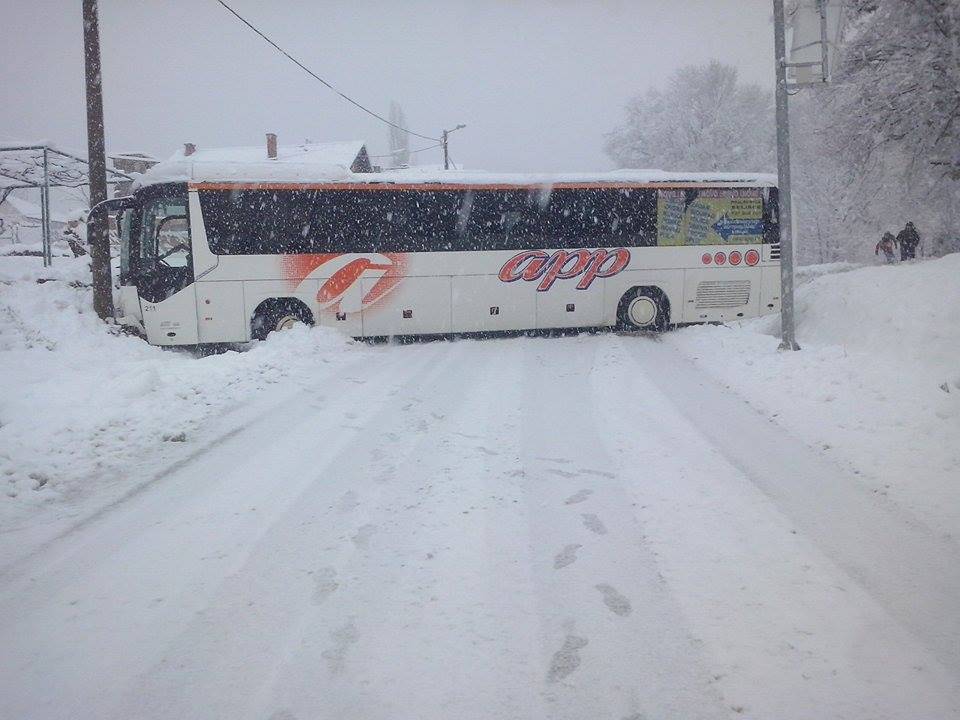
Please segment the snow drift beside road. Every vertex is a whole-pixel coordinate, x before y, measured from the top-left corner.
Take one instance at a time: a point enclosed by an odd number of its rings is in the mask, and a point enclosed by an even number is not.
[[[960,323],[955,315],[960,304],[960,253],[927,262],[857,268],[812,267],[802,270],[808,281],[797,288],[797,337],[803,351],[789,354],[778,351],[779,317],[762,318],[731,327],[692,327],[670,335],[669,341],[786,430],[851,466],[875,492],[894,499],[943,532],[960,532],[960,344]]]
[[[836,345],[882,358],[893,357],[902,363],[902,375],[928,371],[944,373],[942,381],[960,382],[960,322],[956,316],[960,305],[960,254],[953,254],[933,261],[862,268],[849,275],[821,275],[802,287],[798,296],[798,326],[806,342],[816,346]]]
[[[160,350],[99,321],[92,311],[86,258],[55,261],[53,268],[42,268],[40,257],[0,258],[0,412],[0,517],[9,522],[29,507],[57,500],[76,500],[105,491],[107,485],[122,493],[130,481],[132,465],[151,459],[168,443],[191,443],[206,422],[288,375],[343,361],[347,344],[353,342],[331,331],[299,329],[251,346],[248,352],[233,351],[203,358],[186,351]],[[38,276],[49,280],[38,285]]]

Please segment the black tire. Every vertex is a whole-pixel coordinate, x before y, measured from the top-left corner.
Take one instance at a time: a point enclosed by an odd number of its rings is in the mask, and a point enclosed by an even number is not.
[[[635,287],[626,292],[619,303],[617,317],[620,328],[627,330],[661,332],[667,329],[669,324],[670,312],[669,301],[661,290],[655,287]]]
[[[312,327],[315,323],[312,313],[301,300],[290,298],[280,298],[265,301],[258,306],[251,321],[251,338],[257,340],[264,340],[270,333],[288,328],[297,321]]]

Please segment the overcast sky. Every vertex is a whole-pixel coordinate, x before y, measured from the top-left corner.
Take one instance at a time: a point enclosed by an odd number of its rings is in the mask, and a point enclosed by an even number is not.
[[[386,115],[391,98],[402,103],[410,128],[429,136],[461,122],[469,126],[451,137],[451,158],[471,169],[519,171],[576,171],[610,168],[602,149],[604,136],[618,121],[629,96],[661,83],[677,67],[716,58],[737,66],[743,79],[773,88],[771,8],[768,0],[272,0],[227,0],[236,10],[339,89]],[[281,142],[364,139],[371,153],[387,152],[387,128],[344,102],[272,49],[213,0],[99,0],[107,145],[110,151],[146,151],[165,158],[187,140],[204,147],[261,144],[265,131],[277,132]],[[0,62],[4,89],[0,103],[0,141],[45,138],[60,146],[85,150],[81,0],[0,0]],[[423,162],[440,162],[437,150],[420,154]],[[411,149],[431,144],[413,137]]]

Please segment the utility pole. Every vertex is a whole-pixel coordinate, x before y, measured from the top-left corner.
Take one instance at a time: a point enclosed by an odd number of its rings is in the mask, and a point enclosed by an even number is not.
[[[780,244],[781,286],[781,350],[800,350],[795,338],[794,295],[794,283],[791,191],[790,142],[787,81],[786,73],[787,63],[785,35],[785,17],[783,0],[773,0],[775,32],[776,80],[776,108]]]
[[[88,168],[91,209],[107,199],[106,172],[101,68],[97,0],[82,0],[86,94],[88,149]],[[102,208],[89,215],[87,222],[87,235],[91,258],[94,309],[102,320],[113,316],[112,285],[107,211]]]
[[[467,127],[463,124],[459,124],[451,130],[442,130],[441,141],[444,159],[444,170],[449,170],[448,134],[455,131]]]

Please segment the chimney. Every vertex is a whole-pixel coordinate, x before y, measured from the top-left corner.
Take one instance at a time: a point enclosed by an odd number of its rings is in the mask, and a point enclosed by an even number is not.
[[[267,154],[268,158],[273,159],[277,159],[277,138],[276,134],[272,133],[266,133],[267,150]]]
[[[196,151],[196,145],[192,143],[184,143],[184,156],[188,156],[193,155]]]

